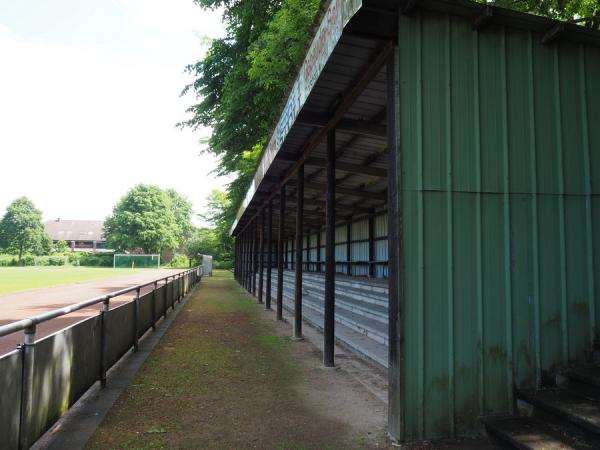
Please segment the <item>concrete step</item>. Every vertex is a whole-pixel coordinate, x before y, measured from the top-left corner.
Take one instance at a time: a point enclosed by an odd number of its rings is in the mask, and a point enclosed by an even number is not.
[[[384,306],[349,296],[344,292],[336,291],[336,306],[342,309],[345,309],[370,319],[376,320],[386,324],[388,323],[388,311],[387,304]],[[303,297],[311,298],[316,302],[324,302],[324,288],[321,287],[303,283]],[[294,289],[294,283],[284,279],[283,287],[285,295],[293,297]],[[276,284],[273,284],[272,292],[272,296],[276,296]]]
[[[388,365],[388,347],[340,323],[336,323],[335,330],[335,337],[338,342],[369,361],[376,364],[382,368],[387,369]],[[303,319],[312,326],[322,332],[323,330],[323,315],[316,310],[309,308],[303,308]],[[292,313],[293,313],[293,299],[283,296],[283,308]]]
[[[335,299],[336,308],[345,309],[368,318],[379,321],[385,324],[388,324],[388,309],[379,305],[364,302],[348,296],[336,292]],[[303,289],[303,297],[310,298],[317,302],[324,303],[324,292],[312,289]]]
[[[381,309],[377,312],[375,305],[371,305],[367,306],[363,305],[350,304],[336,298],[336,322],[341,323],[360,333],[367,335],[382,344],[388,345],[388,321],[387,317]],[[324,312],[324,297],[314,295],[309,291],[303,291],[303,305],[314,308],[322,315]],[[292,301],[294,297],[294,293],[289,284],[284,282],[284,288],[283,295]],[[272,292],[273,298],[276,298],[276,287]],[[368,308],[373,308],[369,313]]]
[[[359,333],[363,334],[384,345],[388,346],[388,330],[387,325],[380,322],[351,312],[346,310],[336,310],[335,317],[335,321],[348,327]],[[316,311],[323,317],[324,311],[323,304],[314,302],[308,297],[303,299],[303,308],[310,308]]]
[[[587,397],[565,389],[559,388],[536,390],[517,390],[517,396],[518,398],[544,411],[549,412],[562,419],[570,422],[590,432],[600,435],[600,404],[592,400]]]
[[[365,302],[374,303],[387,307],[388,301],[388,291],[387,284],[373,279],[369,281],[352,281],[348,279],[340,279],[340,277],[336,277],[336,294],[341,293]],[[316,274],[303,273],[303,288],[310,287],[314,287],[318,289],[324,289],[324,276]],[[284,280],[289,282],[294,283],[294,277],[293,272],[284,272]]]
[[[375,294],[371,291],[339,286],[336,282],[335,294],[337,298],[344,299],[349,299],[369,305],[375,305],[379,307],[387,309],[388,305],[388,299],[387,294]],[[315,295],[324,295],[324,280],[307,280],[303,278],[303,292],[309,292]],[[293,291],[295,282],[294,284],[294,278],[289,276],[284,278],[284,289],[289,289]],[[276,287],[276,282],[273,280],[273,286]]]
[[[508,417],[504,418],[486,419],[483,421],[489,434],[517,449],[530,450],[549,450],[584,449],[589,450],[593,448],[597,448],[591,440],[583,440],[580,435],[573,435],[568,428],[559,429],[550,427],[543,423],[530,417]]]

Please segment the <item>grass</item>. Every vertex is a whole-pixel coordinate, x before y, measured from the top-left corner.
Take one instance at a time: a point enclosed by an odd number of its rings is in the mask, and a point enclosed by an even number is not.
[[[127,269],[98,268],[83,267],[2,267],[0,270],[0,295],[29,289],[46,287],[115,277],[116,276],[129,275],[135,272],[135,270]]]
[[[235,449],[308,449],[357,448],[345,439],[347,430],[338,423],[324,417],[304,402],[298,388],[304,379],[303,365],[293,354],[290,339],[277,335],[271,323],[258,314],[259,308],[235,283],[228,272],[216,271],[214,277],[204,279],[135,377],[110,411],[87,445],[87,449],[195,449],[212,448]]]

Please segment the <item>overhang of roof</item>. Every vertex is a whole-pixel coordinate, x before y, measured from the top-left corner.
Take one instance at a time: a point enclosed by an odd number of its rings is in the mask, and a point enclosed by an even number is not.
[[[264,150],[253,180],[239,209],[231,231],[232,236],[238,234],[271,203],[277,207],[281,185],[286,187],[286,229],[294,230],[295,179],[297,168],[305,164],[304,222],[307,229],[319,229],[325,223],[325,160],[327,131],[336,128],[336,216],[340,221],[386,209],[387,197],[386,76],[385,63],[397,40],[398,14],[411,14],[420,9],[443,12],[470,18],[475,30],[493,23],[540,33],[542,43],[563,39],[600,46],[600,32],[575,25],[464,0],[362,0],[332,0],[316,34],[269,143]],[[322,52],[323,61],[313,85],[303,96],[298,94],[298,80],[307,72],[315,69],[315,55],[310,53],[317,41],[324,41],[322,30],[327,21],[331,22],[336,10],[343,18],[343,25],[338,36],[332,34],[331,48]],[[280,218],[274,217],[276,226]]]

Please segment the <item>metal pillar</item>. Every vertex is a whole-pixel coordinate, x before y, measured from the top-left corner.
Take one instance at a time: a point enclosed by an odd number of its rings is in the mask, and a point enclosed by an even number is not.
[[[346,232],[347,236],[346,249],[346,258],[347,262],[346,273],[350,277],[352,273],[351,266],[350,260],[351,262],[351,221],[348,221],[347,226]]]
[[[403,284],[404,266],[402,249],[401,222],[400,174],[401,174],[399,153],[400,149],[399,140],[399,79],[398,50],[396,46],[387,61],[387,113],[388,153],[388,269],[389,304],[388,336],[389,340],[388,397],[388,432],[393,439],[401,439],[404,421],[404,412],[402,406],[404,395],[403,359],[404,353],[402,346],[403,319],[402,312],[404,308]]]
[[[280,190],[279,220],[277,250],[277,288],[276,311],[277,320],[282,320],[283,318],[282,308],[283,284],[283,252],[284,248],[283,244],[284,236],[285,201],[285,185],[283,185]]]
[[[375,276],[375,263],[374,265],[375,257],[375,252],[374,229],[375,229],[374,224],[375,218],[373,213],[369,216],[368,223],[368,258],[369,262],[368,267],[368,276],[371,278]]]
[[[19,433],[19,449],[30,449],[29,437],[30,433],[30,428],[32,424],[33,406],[34,365],[35,353],[35,337],[36,329],[35,325],[24,330],[24,343],[21,347],[22,351],[22,362],[23,366],[22,373],[21,400],[20,422]]]
[[[235,239],[235,256],[236,260],[235,269],[235,277],[237,282],[239,283],[240,281],[240,261],[241,257],[240,252],[240,237],[238,234]]]
[[[297,175],[297,188],[296,192],[297,196],[296,203],[297,208],[296,210],[295,251],[295,296],[294,319],[294,336],[297,340],[302,338],[302,258],[303,213],[304,187],[304,164],[298,168]]]
[[[246,228],[245,232],[246,238],[246,290],[251,293],[251,237],[249,228]]]
[[[330,131],[327,137],[326,180],[326,216],[325,225],[326,229],[325,270],[324,325],[324,340],[323,363],[324,367],[333,367],[335,363],[334,360],[335,326],[335,185],[336,181],[335,174],[335,152],[336,148],[335,135],[335,129]]]
[[[108,313],[110,305],[110,297],[107,296],[102,304],[100,315],[100,372],[99,376],[100,382],[102,388],[106,387],[106,383],[107,377],[106,378],[107,366],[107,349],[108,345],[107,332],[107,323]]]
[[[247,236],[245,230],[242,234],[242,285],[246,290],[247,288]]]
[[[307,247],[306,245],[305,265],[305,271],[309,272],[311,270],[310,261],[311,263],[310,252],[310,235],[311,231],[307,229],[306,235],[306,239]]]
[[[133,349],[136,353],[139,348],[139,333],[140,311],[140,290],[139,286],[136,290],[136,295],[134,301],[134,323],[133,330],[134,334],[133,339]]]
[[[263,303],[264,279],[264,265],[265,241],[264,237],[265,229],[265,214],[263,209],[260,214],[259,246],[260,250],[259,259],[259,278],[258,299],[259,303]]]
[[[272,226],[273,210],[272,199],[268,202],[267,221],[267,247],[268,251],[267,256],[267,263],[266,288],[265,309],[271,309],[272,280],[272,258],[273,254],[272,249]]]
[[[316,249],[316,261],[317,259],[316,266],[316,270],[319,274],[321,271],[321,256],[322,258],[321,251],[321,236],[322,232],[320,228],[317,230]]]
[[[256,297],[256,279],[258,259],[257,250],[257,241],[256,237],[257,229],[257,225],[256,220],[253,220],[252,231],[252,275],[251,273],[252,294]]]

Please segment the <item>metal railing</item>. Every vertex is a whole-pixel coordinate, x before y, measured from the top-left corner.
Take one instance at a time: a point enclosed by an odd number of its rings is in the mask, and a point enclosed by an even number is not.
[[[16,449],[26,449],[56,422],[63,413],[97,381],[106,387],[106,373],[120,358],[132,348],[137,352],[139,339],[162,318],[166,318],[169,307],[173,308],[203,276],[203,270],[200,266],[142,284],[137,285],[4,325],[0,327],[0,337],[23,331],[25,340],[16,350],[0,357],[0,387],[2,391],[0,413],[0,448],[9,450]],[[97,304],[102,304],[99,313],[48,336],[35,340],[36,328],[40,324]],[[135,298],[110,310],[110,300],[135,291]],[[141,291],[151,285],[151,291],[141,295]]]

